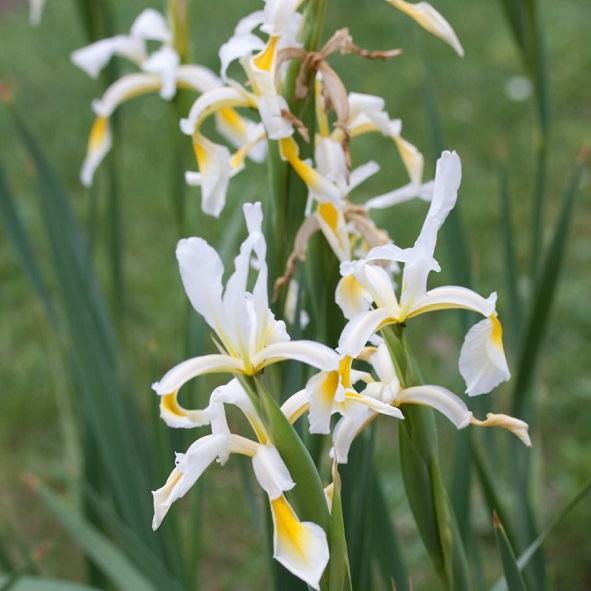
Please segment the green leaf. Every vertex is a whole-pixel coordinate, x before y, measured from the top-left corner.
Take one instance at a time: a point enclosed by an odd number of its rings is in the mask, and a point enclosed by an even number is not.
[[[512,414],[518,417],[523,416],[528,408],[531,396],[531,386],[538,357],[545,333],[563,261],[566,244],[571,221],[573,208],[583,168],[582,164],[579,164],[564,195],[561,211],[546,258],[539,281],[537,285],[531,307],[532,311],[528,321],[518,366],[518,372],[514,387],[513,404]]]
[[[0,590],[21,591],[103,591],[95,587],[85,585],[80,583],[70,582],[63,580],[49,578],[29,576],[22,576],[8,587],[3,586],[8,582],[9,577],[0,577]]]
[[[8,183],[3,167],[0,162],[0,216],[4,224],[5,230],[19,257],[24,271],[33,288],[39,297],[51,321],[55,321],[55,313],[50,296],[48,292],[35,258],[26,230],[18,212],[13,194]]]
[[[505,573],[505,577],[509,591],[526,591],[526,587],[515,558],[513,550],[505,533],[503,526],[495,512],[493,515],[493,521],[498,551],[502,561],[503,569]]]
[[[328,585],[329,591],[352,591],[351,577],[348,558],[343,511],[341,496],[341,481],[336,462],[333,465],[333,493],[331,511],[331,517],[329,541],[330,554],[331,558],[329,564],[328,571]]]
[[[74,509],[70,507],[48,488],[37,482],[34,487],[41,498],[61,525],[72,537],[94,564],[122,591],[157,591],[150,581],[132,564],[121,550],[87,521]]]

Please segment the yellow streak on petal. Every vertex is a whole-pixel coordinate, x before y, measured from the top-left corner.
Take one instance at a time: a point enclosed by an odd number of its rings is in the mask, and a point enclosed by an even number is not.
[[[395,142],[405,167],[410,177],[412,182],[420,184],[422,178],[424,163],[423,156],[415,146],[406,140],[399,136],[395,135],[392,138]]]
[[[109,120],[108,117],[97,117],[94,122],[91,131],[88,144],[88,152],[94,152],[100,148],[108,131],[108,124]]]
[[[227,107],[221,109],[218,113],[219,117],[223,120],[226,125],[234,130],[239,134],[244,137],[246,137],[246,125],[244,121],[233,108]]]
[[[316,117],[319,134],[323,137],[329,137],[330,133],[324,98],[322,94],[322,83],[318,77],[316,77],[315,82],[316,110]]]
[[[340,362],[338,371],[341,376],[342,386],[347,389],[352,389],[351,378],[351,367],[353,358],[349,356],[345,356]]]
[[[208,156],[207,151],[196,137],[193,142],[193,146],[195,155],[197,160],[199,170],[203,170],[207,165]]]
[[[177,391],[167,395],[162,396],[161,399],[160,405],[162,409],[171,414],[181,417],[186,417],[186,414],[183,408],[178,404],[177,397]]]
[[[382,132],[373,122],[369,121],[362,124],[356,126],[350,130],[350,137],[353,138],[362,135],[366,133],[377,132]]]
[[[252,62],[255,68],[269,72],[270,72],[274,61],[276,47],[279,37],[270,37],[270,38],[266,46],[260,53],[253,57]]]
[[[318,213],[324,220],[333,232],[335,235],[337,231],[338,221],[338,214],[336,208],[330,203],[319,203],[318,208]]]
[[[499,321],[496,313],[489,317],[492,323],[493,328],[491,337],[494,344],[502,350],[503,350],[502,335],[502,327],[500,321]]]
[[[252,427],[259,442],[265,446],[268,442],[268,436],[263,426],[256,416],[249,413],[245,413],[247,419]]]
[[[275,517],[276,531],[276,535],[280,543],[289,554],[296,554],[298,559],[308,563],[306,552],[306,541],[307,533],[304,527],[298,519],[294,511],[287,501],[284,495],[282,495],[271,501],[271,505],[272,511]]]
[[[322,381],[320,389],[320,394],[329,404],[333,402],[335,397],[339,382],[339,373],[336,371],[331,371],[326,373],[326,378]]]
[[[327,183],[320,174],[301,160],[298,155],[299,151],[295,140],[290,137],[279,139],[280,148],[280,152],[283,158],[287,160],[294,170],[302,180],[309,188],[318,193],[323,193],[323,188],[326,189]],[[325,186],[323,187],[324,180]]]

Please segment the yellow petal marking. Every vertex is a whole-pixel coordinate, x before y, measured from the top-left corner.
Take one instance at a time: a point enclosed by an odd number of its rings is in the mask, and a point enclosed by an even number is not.
[[[307,533],[305,528],[298,519],[294,511],[287,501],[285,497],[282,495],[271,501],[272,511],[275,517],[276,531],[277,537],[286,548],[290,554],[295,553],[307,564],[309,563],[306,553],[306,541]]]
[[[197,161],[199,170],[203,170],[207,165],[208,156],[207,151],[197,138],[194,137],[193,146]]]
[[[104,140],[105,136],[108,131],[108,117],[97,117],[94,122],[91,131],[88,144],[88,151],[93,152],[99,149]]]
[[[219,116],[224,122],[227,126],[233,129],[242,136],[246,137],[246,125],[244,121],[233,108],[226,107],[221,109],[218,113]]]
[[[493,328],[491,337],[494,344],[502,350],[503,350],[502,335],[502,327],[500,322],[497,317],[496,313],[489,317],[492,323]]]
[[[324,220],[330,228],[336,235],[337,232],[338,218],[338,214],[336,208],[330,203],[319,203],[318,208],[318,213]]]
[[[349,356],[345,356],[340,362],[338,371],[341,376],[341,382],[344,388],[348,389],[352,389],[351,378],[351,367],[353,358]]]
[[[184,409],[178,404],[177,397],[177,392],[173,392],[172,394],[165,395],[161,397],[160,405],[162,409],[171,414],[181,417],[186,417]]]
[[[258,54],[253,58],[252,63],[257,69],[266,71],[270,72],[272,67],[275,55],[275,51],[277,43],[279,37],[270,37],[266,47]]]

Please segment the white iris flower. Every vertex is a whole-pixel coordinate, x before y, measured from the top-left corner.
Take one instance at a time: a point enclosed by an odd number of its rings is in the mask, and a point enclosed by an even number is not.
[[[422,229],[413,247],[404,250],[392,244],[374,248],[363,260],[341,264],[342,278],[337,289],[337,302],[350,320],[342,333],[338,349],[341,353],[356,357],[372,335],[386,325],[403,323],[408,319],[423,313],[444,309],[460,308],[474,311],[486,317],[468,332],[460,356],[460,371],[466,382],[468,395],[476,395],[488,392],[510,376],[502,345],[502,329],[495,310],[496,292],[485,299],[470,289],[454,286],[447,286],[427,290],[428,274],[433,270],[439,271],[440,267],[433,257],[438,231],[455,204],[461,176],[460,160],[456,153],[444,152],[438,161],[433,191],[433,199]],[[400,299],[395,292],[395,286],[389,273],[373,262],[380,260],[404,263]]]

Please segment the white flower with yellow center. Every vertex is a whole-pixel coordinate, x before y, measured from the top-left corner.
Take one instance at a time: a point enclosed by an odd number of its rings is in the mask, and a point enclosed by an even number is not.
[[[403,404],[416,404],[433,408],[444,415],[460,430],[472,424],[483,427],[501,427],[513,432],[527,447],[531,446],[527,423],[506,415],[488,413],[486,421],[481,421],[473,417],[472,413],[461,399],[446,388],[435,385],[424,385],[401,388],[391,357],[386,345],[382,343],[377,347],[367,347],[360,357],[370,363],[376,374],[377,380],[365,372],[361,377],[367,384],[361,395],[390,404],[396,409]],[[357,412],[343,416],[335,426],[331,456],[339,463],[346,463],[350,447],[355,437],[372,421],[380,415],[369,405],[364,408],[359,408]]]
[[[495,310],[496,293],[485,299],[470,289],[454,286],[447,286],[427,290],[427,275],[433,270],[439,271],[439,265],[433,257],[438,231],[455,204],[461,176],[460,160],[456,153],[444,152],[438,161],[433,191],[433,199],[420,234],[413,247],[404,250],[392,244],[375,248],[362,260],[341,265],[342,278],[337,288],[337,302],[350,320],[341,336],[338,349],[341,353],[356,357],[374,333],[389,324],[400,324],[417,315],[437,310],[459,308],[474,311],[486,317],[468,332],[460,354],[460,371],[466,382],[468,395],[485,394],[510,377],[502,342],[502,329]],[[396,295],[395,286],[389,273],[373,262],[381,260],[404,263],[400,300]]]
[[[108,120],[121,103],[144,94],[159,92],[162,99],[169,100],[175,96],[177,88],[186,88],[202,93],[223,85],[222,81],[209,69],[196,65],[182,65],[176,51],[171,47],[172,35],[163,16],[153,9],[146,9],[135,20],[128,35],[119,35],[98,41],[73,52],[71,56],[72,62],[95,79],[114,55],[127,58],[138,66],[141,72],[126,75],[117,80],[108,88],[100,99],[93,101],[92,107],[97,117],[91,130],[86,157],[82,167],[81,178],[84,185],[90,186],[96,169],[111,148],[112,140]],[[252,133],[246,121],[229,109],[216,115],[216,122],[219,132],[240,149],[249,142]],[[163,44],[160,48],[148,55],[147,41],[156,41]]]
[[[262,212],[260,203],[244,205],[244,213],[249,234],[235,259],[235,271],[229,278],[224,289],[222,283],[224,267],[218,253],[201,238],[191,238],[180,241],[177,248],[177,257],[185,290],[195,310],[201,315],[216,334],[216,341],[221,353],[201,356],[185,361],[172,369],[152,387],[161,397],[161,415],[171,426],[191,426],[208,422],[208,415],[192,416],[177,403],[177,393],[183,384],[197,376],[210,373],[226,373],[254,375],[268,365],[287,359],[297,360],[322,370],[331,370],[338,366],[338,357],[334,350],[313,341],[291,341],[283,321],[277,321],[269,308],[267,289],[266,243],[262,231]],[[252,292],[247,289],[251,261],[254,256],[258,273]]]
[[[184,496],[200,477],[208,466],[215,461],[225,464],[231,454],[242,454],[251,458],[256,479],[268,497],[273,521],[273,556],[286,568],[313,588],[318,590],[320,578],[330,558],[326,532],[314,522],[301,522],[284,494],[295,486],[286,466],[277,450],[269,439],[252,403],[236,379],[219,388],[212,394],[207,412],[211,419],[212,433],[197,440],[184,454],[176,454],[176,466],[164,486],[153,492],[154,502],[153,529],[158,528],[173,502]],[[252,425],[259,441],[257,442],[230,432],[225,415],[224,404],[231,404],[241,409]]]

